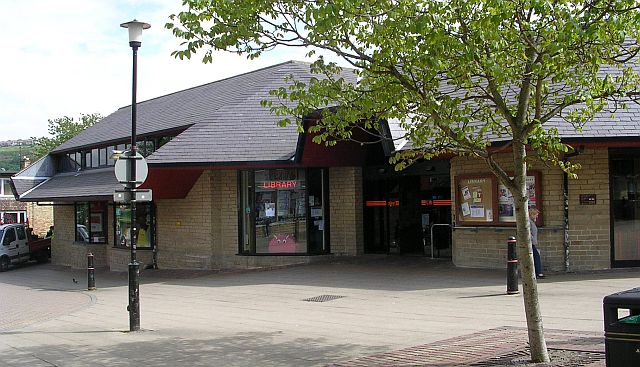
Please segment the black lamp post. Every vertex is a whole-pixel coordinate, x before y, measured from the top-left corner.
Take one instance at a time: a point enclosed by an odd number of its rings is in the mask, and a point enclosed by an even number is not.
[[[139,278],[139,264],[136,258],[136,211],[135,190],[137,186],[136,169],[137,146],[136,143],[136,107],[137,79],[137,50],[141,45],[142,33],[143,29],[147,29],[151,26],[146,23],[135,20],[124,23],[120,26],[129,30],[129,44],[133,51],[133,70],[131,116],[131,146],[128,156],[129,178],[126,184],[127,197],[131,200],[131,222],[130,243],[131,257],[129,265],[129,288],[128,297],[129,301],[128,306],[130,325],[130,331],[136,331],[140,330]]]

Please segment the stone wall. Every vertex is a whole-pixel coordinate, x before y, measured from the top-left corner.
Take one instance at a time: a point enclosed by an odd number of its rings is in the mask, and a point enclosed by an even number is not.
[[[580,163],[582,167],[578,172],[578,180],[569,179],[569,231],[571,243],[570,250],[570,271],[604,269],[610,268],[611,241],[610,236],[611,221],[610,216],[609,161],[607,149],[596,149],[586,148],[583,154],[571,159],[572,162]],[[580,205],[579,194],[596,194],[597,201],[595,205]]]
[[[211,254],[211,260],[214,267],[221,268],[243,267],[242,263],[237,255],[239,250],[238,239],[239,230],[238,221],[238,171],[212,171],[209,180],[209,189],[212,193],[211,218],[211,231],[212,235]]]
[[[33,227],[33,234],[43,237],[45,236],[49,229],[49,227],[53,225],[53,208],[52,203],[43,203],[27,202],[26,205],[27,216],[29,219],[29,224],[32,229]]]
[[[87,269],[87,255],[90,251],[94,256],[95,267],[108,267],[109,263],[109,259],[107,255],[107,250],[110,244],[87,244],[75,241],[76,224],[75,223],[75,208],[73,204],[70,205],[57,205],[53,207],[54,213],[54,221],[55,231],[52,240],[51,249],[52,255],[51,262],[54,264],[68,266],[79,269]]]
[[[570,270],[586,270],[605,269],[610,267],[609,255],[610,251],[609,230],[610,226],[609,209],[608,149],[587,149],[584,153],[571,160],[582,164],[582,168],[578,173],[579,179],[569,179]],[[539,228],[539,247],[544,271],[564,271],[563,190],[563,173],[560,169],[533,162],[529,167],[529,171],[539,171],[541,175],[542,207],[542,224]],[[456,266],[471,267],[501,268],[506,267],[506,241],[509,236],[515,236],[515,228],[507,226],[467,226],[458,224],[453,232],[453,261]],[[483,161],[467,157],[456,157],[451,160],[451,173],[452,183],[458,175],[487,174],[488,169]],[[579,205],[579,195],[585,193],[597,194],[597,205]],[[511,158],[507,153],[497,160],[504,164],[507,171],[513,168],[505,162]],[[452,186],[453,209],[457,208],[456,203],[456,188]]]
[[[359,167],[341,167],[339,168],[329,168],[329,175],[330,213],[330,240],[331,252],[335,255],[346,255],[350,256],[359,255],[364,254],[363,209],[362,176],[362,169]]]
[[[157,249],[158,267],[163,268],[208,269],[212,268],[213,241],[212,236],[212,199],[213,191],[211,187],[212,171],[205,171],[198,180],[184,199],[156,200],[156,213]]]

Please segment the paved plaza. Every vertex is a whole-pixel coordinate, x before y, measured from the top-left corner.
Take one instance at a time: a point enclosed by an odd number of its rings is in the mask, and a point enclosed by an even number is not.
[[[86,272],[47,264],[20,267],[0,274],[0,366],[327,366],[445,366],[464,365],[527,347],[522,295],[506,296],[505,271],[454,268],[450,263],[421,258],[366,257],[356,262],[337,262],[259,271],[227,272],[144,270],[141,274],[141,332],[128,333],[127,292],[127,274],[101,271],[96,274],[98,291],[86,291]],[[640,274],[636,269],[593,273],[553,274],[539,283],[540,300],[550,347],[569,343],[573,348],[602,353],[602,299],[605,295],[640,285]]]

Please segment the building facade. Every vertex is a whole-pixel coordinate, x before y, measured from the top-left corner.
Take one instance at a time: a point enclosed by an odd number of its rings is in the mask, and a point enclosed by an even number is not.
[[[505,268],[508,237],[515,234],[513,202],[508,191],[490,174],[483,162],[466,156],[420,162],[398,173],[387,163],[389,154],[402,147],[388,143],[362,144],[342,142],[331,149],[311,142],[313,136],[293,126],[277,127],[282,116],[275,116],[259,102],[270,97],[268,91],[286,86],[285,76],[293,75],[305,81],[313,77],[307,63],[289,62],[139,103],[138,147],[149,163],[149,175],[142,188],[153,189],[153,202],[137,204],[137,257],[146,267],[201,269],[247,268],[306,263],[329,257],[375,254],[412,255],[449,259],[458,267]],[[541,211],[538,226],[544,271],[578,271],[640,265],[640,219],[636,216],[638,160],[637,140],[616,136],[605,139],[596,130],[575,135],[566,132],[579,153],[565,158],[582,165],[578,179],[567,179],[560,169],[535,163],[530,168],[528,182],[530,204]],[[118,110],[12,178],[20,200],[33,203],[44,201],[52,202],[56,233],[52,243],[52,262],[82,269],[89,251],[95,256],[96,265],[123,272],[129,263],[131,215],[130,207],[113,202],[113,191],[122,187],[114,175],[112,152],[129,148],[130,106]],[[640,134],[640,124],[630,119],[628,133]],[[306,128],[322,115],[318,113],[306,117],[303,123]],[[346,78],[353,83],[356,79],[345,71]]]

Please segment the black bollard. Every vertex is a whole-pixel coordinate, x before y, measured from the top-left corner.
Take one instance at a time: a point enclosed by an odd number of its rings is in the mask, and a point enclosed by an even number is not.
[[[90,291],[96,290],[95,281],[95,273],[94,260],[94,256],[90,251],[87,255],[88,271],[88,284],[87,289]]]
[[[516,238],[512,236],[509,237],[507,242],[508,246],[507,261],[507,294],[519,294],[518,277],[518,262],[516,252]]]

